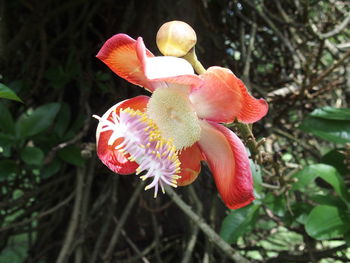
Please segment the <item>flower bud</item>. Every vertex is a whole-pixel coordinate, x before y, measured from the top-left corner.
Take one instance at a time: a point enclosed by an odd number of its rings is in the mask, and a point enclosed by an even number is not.
[[[180,21],[172,21],[166,23],[162,25],[158,31],[156,39],[157,45],[161,53],[166,56],[170,56],[181,57],[186,55],[195,45],[197,41],[196,33],[191,26],[184,22]]]

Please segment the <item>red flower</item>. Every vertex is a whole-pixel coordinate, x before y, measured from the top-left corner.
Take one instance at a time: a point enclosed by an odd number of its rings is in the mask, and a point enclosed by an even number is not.
[[[218,123],[232,123],[235,119],[244,123],[252,123],[257,121],[267,114],[268,106],[264,99],[256,99],[249,94],[244,84],[228,69],[220,67],[211,67],[202,75],[195,75],[192,66],[184,59],[164,56],[155,57],[145,48],[142,38],[135,40],[124,34],[118,34],[107,40],[96,56],[119,76],[136,85],[141,86],[153,93],[151,97],[140,96],[120,102],[105,113],[100,122],[97,132],[97,152],[100,159],[113,171],[120,174],[127,174],[135,172],[142,163],[150,163],[150,158],[133,158],[136,152],[141,157],[140,150],[143,146],[136,149],[129,146],[130,152],[126,150],[120,151],[128,133],[120,133],[120,125],[124,122],[118,121],[121,111],[125,116],[124,109],[128,109],[139,112],[137,116],[143,114],[158,135],[157,140],[162,140],[170,146],[174,146],[179,160],[181,164],[174,177],[161,178],[157,181],[158,175],[154,175],[154,180],[149,188],[154,186],[158,182],[161,187],[171,178],[173,186],[190,184],[196,179],[200,171],[200,161],[205,160],[212,171],[217,188],[225,204],[232,209],[240,208],[254,201],[252,177],[247,152],[241,140],[230,130]],[[114,115],[116,125],[108,128]],[[134,139],[136,134],[140,134],[140,130],[132,129]],[[159,162],[151,168],[163,166]],[[175,159],[171,167],[175,169]],[[140,145],[144,144],[144,140],[140,140]]]

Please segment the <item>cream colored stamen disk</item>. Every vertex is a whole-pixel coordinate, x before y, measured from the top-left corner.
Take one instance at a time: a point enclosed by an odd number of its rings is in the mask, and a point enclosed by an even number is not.
[[[186,87],[173,85],[166,88],[159,88],[154,91],[147,107],[147,114],[155,123],[159,129],[163,137],[173,140],[173,143],[177,150],[181,150],[192,145],[199,140],[201,131],[198,118],[196,114],[193,110],[190,102],[188,98],[188,91]]]

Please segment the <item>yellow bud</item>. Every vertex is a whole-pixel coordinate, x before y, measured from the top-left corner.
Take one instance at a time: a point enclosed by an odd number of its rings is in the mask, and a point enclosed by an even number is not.
[[[195,45],[197,41],[196,33],[191,26],[184,22],[180,21],[172,21],[166,23],[162,25],[158,31],[156,39],[157,45],[161,53],[166,56],[170,56],[181,57],[186,55]]]

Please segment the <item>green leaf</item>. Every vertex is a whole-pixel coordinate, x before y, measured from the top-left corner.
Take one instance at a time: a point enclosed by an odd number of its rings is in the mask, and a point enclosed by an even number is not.
[[[18,167],[15,161],[11,160],[3,160],[1,161],[0,162],[0,182],[6,180],[6,178],[13,174],[17,173],[18,169]]]
[[[10,112],[6,106],[2,103],[0,103],[0,113],[1,111],[0,118],[0,129],[6,133],[14,133],[14,121]]]
[[[41,165],[44,159],[44,154],[42,150],[36,147],[26,147],[22,150],[21,154],[21,157],[24,162],[29,165],[37,165],[37,166]]]
[[[344,240],[345,240],[348,247],[350,247],[350,230],[344,234]]]
[[[59,137],[62,138],[67,131],[68,127],[70,123],[71,117],[71,113],[68,104],[64,103],[61,106],[61,108],[57,116],[57,120],[56,121],[54,130]]]
[[[259,205],[251,205],[232,211],[229,215],[225,217],[221,226],[220,235],[223,239],[229,243],[235,243],[239,237],[243,235],[247,231],[253,220],[255,215],[258,211]]]
[[[305,224],[307,216],[308,216],[313,207],[311,204],[309,204],[302,202],[296,202],[290,206],[293,213],[286,213],[286,214],[283,218],[284,223],[292,225],[290,224],[297,222],[301,224]]]
[[[17,101],[19,102],[23,102],[16,94],[16,93],[6,86],[4,84],[0,83],[0,98],[3,98]]]
[[[341,175],[343,175],[350,174],[350,170],[345,163],[345,155],[341,152],[345,152],[346,149],[344,148],[342,149],[335,149],[330,151],[323,156],[322,155],[321,162],[323,163],[331,165],[335,167]]]
[[[42,166],[40,173],[41,178],[47,178],[55,174],[60,170],[61,166],[61,160],[60,160],[57,158],[54,159],[54,160],[47,165]]]
[[[342,236],[345,233],[350,230],[350,225],[344,222],[349,222],[350,218],[347,218],[345,214],[340,211],[337,207],[324,205],[321,205],[314,208],[310,213],[306,221],[305,228],[307,233],[312,237],[318,240],[322,240],[334,238]]]
[[[323,118],[323,119],[342,120],[346,120],[350,121],[350,108],[339,108],[329,107],[325,107],[323,108],[314,110],[310,115],[314,117]]]
[[[61,149],[58,153],[58,155],[60,158],[68,163],[72,164],[79,167],[83,166],[84,162],[84,160],[81,155],[80,149],[77,146],[71,145]]]
[[[19,138],[24,138],[35,135],[45,130],[51,126],[60,108],[60,103],[50,103],[39,107],[33,111],[22,115],[18,120],[16,124],[16,133]]]
[[[8,242],[7,242],[5,247],[2,250],[0,254],[0,262],[3,263],[21,263],[25,262],[28,254],[28,249],[29,244],[28,235],[26,232],[25,234],[21,234],[13,236],[10,237]]]
[[[15,139],[13,135],[12,134],[4,133],[0,133],[0,155],[2,155],[6,157],[9,157],[11,154],[11,148],[15,143]]]
[[[286,200],[285,198],[281,198],[272,193],[272,191],[271,191],[269,192],[268,192],[263,200],[264,205],[265,205],[271,210],[272,210],[274,214],[280,217],[283,217],[287,214],[285,213],[289,213],[286,208],[288,204],[287,205]]]
[[[347,207],[346,204],[337,196],[329,195],[325,196],[325,195],[316,194],[311,196],[310,195],[310,200],[320,205],[324,205],[333,206],[337,207],[341,209],[345,209],[346,211]]]
[[[298,181],[292,185],[292,190],[301,190],[307,185],[314,181],[316,177],[320,177],[332,186],[337,194],[345,200],[343,201],[350,202],[350,199],[345,186],[343,179],[338,172],[334,167],[326,164],[313,164],[306,167],[300,171],[297,172],[293,177],[298,179]]]
[[[350,142],[350,120],[344,120],[328,119],[316,117],[308,116],[302,123],[299,128],[304,131],[312,133],[316,136],[328,141],[336,143],[343,144]]]

